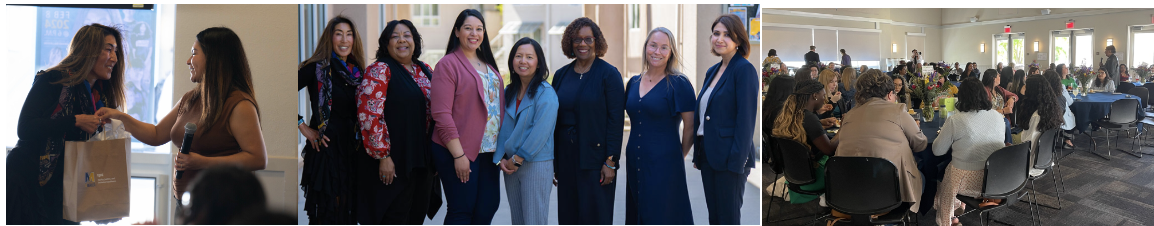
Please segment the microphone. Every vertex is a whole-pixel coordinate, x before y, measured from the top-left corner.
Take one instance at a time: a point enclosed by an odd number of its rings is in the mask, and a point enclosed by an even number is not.
[[[189,149],[191,149],[192,141],[198,127],[193,123],[186,123],[185,128],[185,133],[183,141],[181,146],[180,153],[183,154],[189,154]],[[176,172],[175,179],[181,179],[184,172],[183,170]]]

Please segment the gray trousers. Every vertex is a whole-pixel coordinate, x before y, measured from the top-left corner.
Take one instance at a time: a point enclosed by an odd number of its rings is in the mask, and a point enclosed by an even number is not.
[[[510,208],[512,225],[544,225],[548,223],[548,216],[550,196],[553,185],[553,160],[530,162],[525,162],[517,171],[512,174],[505,174],[502,172]]]

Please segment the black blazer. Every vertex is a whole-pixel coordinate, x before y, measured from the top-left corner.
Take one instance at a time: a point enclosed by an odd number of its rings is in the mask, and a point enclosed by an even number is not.
[[[707,98],[708,102],[705,112],[695,111],[694,134],[701,125],[701,114],[705,114],[704,137],[704,152],[694,152],[694,161],[700,167],[711,167],[716,170],[726,170],[741,174],[745,173],[745,169],[754,167],[755,161],[754,131],[757,114],[757,103],[759,94],[756,68],[744,58],[735,56],[721,76],[710,96],[703,96],[709,82],[713,80],[721,63],[717,63],[708,69],[704,84],[698,96],[698,105]],[[708,161],[708,164],[696,162],[704,155]]]
[[[582,79],[580,84],[570,84],[562,82],[566,76],[579,76],[573,70],[574,61],[562,67],[555,72],[552,86],[559,91],[562,86],[576,85],[580,87],[576,112],[577,124],[575,126],[580,153],[579,167],[586,170],[601,169],[607,157],[613,156],[613,162],[619,162],[623,136],[625,96],[622,77],[617,68],[599,58],[594,61],[586,75],[591,75],[589,79]],[[558,124],[556,134],[567,134],[562,125]]]
[[[804,58],[806,62],[807,65],[812,64],[815,62],[818,64],[822,63],[821,62],[819,54],[813,51],[810,51],[805,54]]]

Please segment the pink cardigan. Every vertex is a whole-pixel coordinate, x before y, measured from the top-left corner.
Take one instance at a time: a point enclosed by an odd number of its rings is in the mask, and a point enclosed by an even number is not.
[[[433,141],[438,144],[447,147],[448,142],[455,138],[459,139],[466,157],[471,161],[475,161],[480,148],[486,122],[487,112],[483,99],[484,89],[480,77],[460,48],[442,58],[437,64],[433,72],[430,99],[432,119],[436,122]],[[504,106],[503,91],[500,98],[502,109]],[[495,72],[498,68],[489,68]],[[500,118],[504,118],[503,110]]]

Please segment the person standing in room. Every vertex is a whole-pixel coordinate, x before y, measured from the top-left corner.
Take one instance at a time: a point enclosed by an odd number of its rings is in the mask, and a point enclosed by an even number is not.
[[[631,127],[624,161],[630,174],[627,178],[626,211],[626,224],[644,224],[677,225],[693,224],[693,219],[684,164],[693,142],[693,127],[680,125],[690,125],[693,120],[695,99],[693,86],[687,77],[680,72],[681,58],[673,33],[662,26],[650,31],[645,42],[643,73],[632,77],[626,85],[626,111],[629,115]]]
[[[988,157],[1005,146],[1002,135],[1006,132],[1003,123],[1003,117],[995,111],[991,110],[992,104],[985,94],[985,90],[981,82],[976,78],[966,78],[960,86],[956,106],[958,113],[948,118],[942,127],[939,134],[933,144],[933,153],[938,156],[945,155],[951,151],[952,160],[947,168],[934,200],[934,206],[937,210],[936,221],[939,225],[959,225],[955,209],[964,209],[964,205],[955,196],[960,194],[971,197],[980,197],[983,183],[985,164]]]
[[[808,48],[811,50],[804,55],[805,62],[806,60],[806,65],[816,65],[821,64],[821,62],[820,57],[818,53],[816,53],[816,48],[815,46],[811,46]]]
[[[504,83],[497,66],[486,30],[487,25],[481,12],[474,9],[465,9],[459,13],[455,20],[446,49],[446,54],[437,64],[433,73],[430,108],[435,127],[431,151],[447,203],[447,212],[444,224],[490,224],[500,204],[499,166],[491,162],[498,147],[497,138],[504,113],[501,109],[505,105],[502,96]]]
[[[740,208],[742,204],[746,179],[756,161],[753,136],[756,117],[756,103],[759,95],[756,68],[746,60],[751,50],[745,27],[739,17],[733,14],[725,14],[715,19],[711,26],[712,35],[710,37],[711,53],[721,57],[721,61],[708,69],[701,92],[698,96],[695,114],[696,123],[694,125],[696,132],[694,162],[695,167],[700,170],[708,209],[710,224],[740,224]]]
[[[846,67],[852,67],[851,56],[846,53],[845,49],[840,49],[840,53],[842,54],[841,60],[840,62],[841,66]]]
[[[513,45],[507,67],[514,71],[510,83],[505,90],[504,117],[497,141],[498,146],[497,151],[492,160],[506,173],[504,181],[513,225],[543,225],[548,223],[548,212],[554,172],[553,158],[554,138],[558,105],[556,93],[545,80],[548,74],[548,68],[542,47],[534,40],[524,36]]]
[[[298,71],[298,89],[308,88],[312,112],[310,118],[298,117],[298,130],[309,141],[302,153],[304,161],[300,187],[305,194],[305,210],[309,216],[309,224],[356,224],[355,218],[352,214],[353,204],[352,158],[361,152],[356,128],[357,124],[356,91],[362,79],[364,56],[361,37],[354,23],[345,16],[336,16],[328,22],[314,53],[310,58],[300,63]]]
[[[1107,58],[1101,66],[1106,72],[1111,81],[1113,81],[1117,84],[1123,81],[1120,77],[1119,68],[1119,61],[1116,55],[1116,51],[1115,46],[1111,45],[1106,47],[1105,52]]]
[[[355,171],[352,175],[355,186],[356,197],[354,210],[358,224],[423,224],[426,214],[431,218],[435,213],[426,211],[439,209],[441,202],[440,186],[436,178],[430,148],[433,124],[430,112],[431,75],[432,71],[427,64],[418,59],[424,50],[422,36],[410,20],[394,20],[388,22],[378,41],[378,48],[375,54],[376,61],[368,66],[364,78],[356,92],[359,131],[366,151],[355,153],[352,161]]]
[[[124,59],[123,36],[119,30],[100,24],[95,23],[82,26],[71,40],[67,55],[56,65],[46,70],[38,72],[20,111],[17,128],[18,143],[6,156],[6,224],[23,224],[74,225],[79,223],[63,219],[63,158],[66,141],[84,141],[101,130],[102,118],[96,115],[99,108],[121,109],[124,104]]]
[[[564,31],[561,43],[563,52],[572,62],[558,69],[552,82],[558,96],[559,108],[555,133],[555,172],[558,200],[558,220],[560,224],[612,225],[615,192],[624,128],[625,96],[623,81],[618,69],[601,59],[610,48],[599,26],[587,17],[580,17],[571,22]]]
[[[920,65],[921,59],[921,54],[915,49],[914,49],[910,52],[912,53],[911,57],[911,61],[913,64],[917,64]]]
[[[222,164],[236,164],[246,170],[253,171],[264,169],[267,162],[265,145],[259,122],[259,107],[255,101],[255,95],[250,68],[240,38],[230,29],[222,27],[212,27],[199,32],[191,49],[192,55],[187,62],[190,68],[192,82],[197,84],[195,88],[184,95],[176,108],[155,125],[142,122],[114,108],[102,108],[97,113],[103,120],[116,119],[124,122],[125,130],[142,142],[154,146],[159,146],[171,141],[175,144],[183,143],[185,129],[183,125],[193,123],[198,126],[189,154],[178,154],[174,162],[174,171],[185,171],[181,178],[173,178],[173,194],[178,201],[201,169]]]
[[[836,148],[835,157],[873,157],[886,159],[896,165],[899,175],[901,201],[913,203],[909,211],[917,212],[924,182],[913,156],[914,152],[924,151],[928,143],[917,122],[907,112],[908,107],[904,104],[887,101],[893,95],[894,87],[892,81],[880,73],[868,72],[858,80],[856,101],[860,104],[853,110],[845,114],[841,129],[831,142]],[[848,145],[838,145],[843,143]]]

